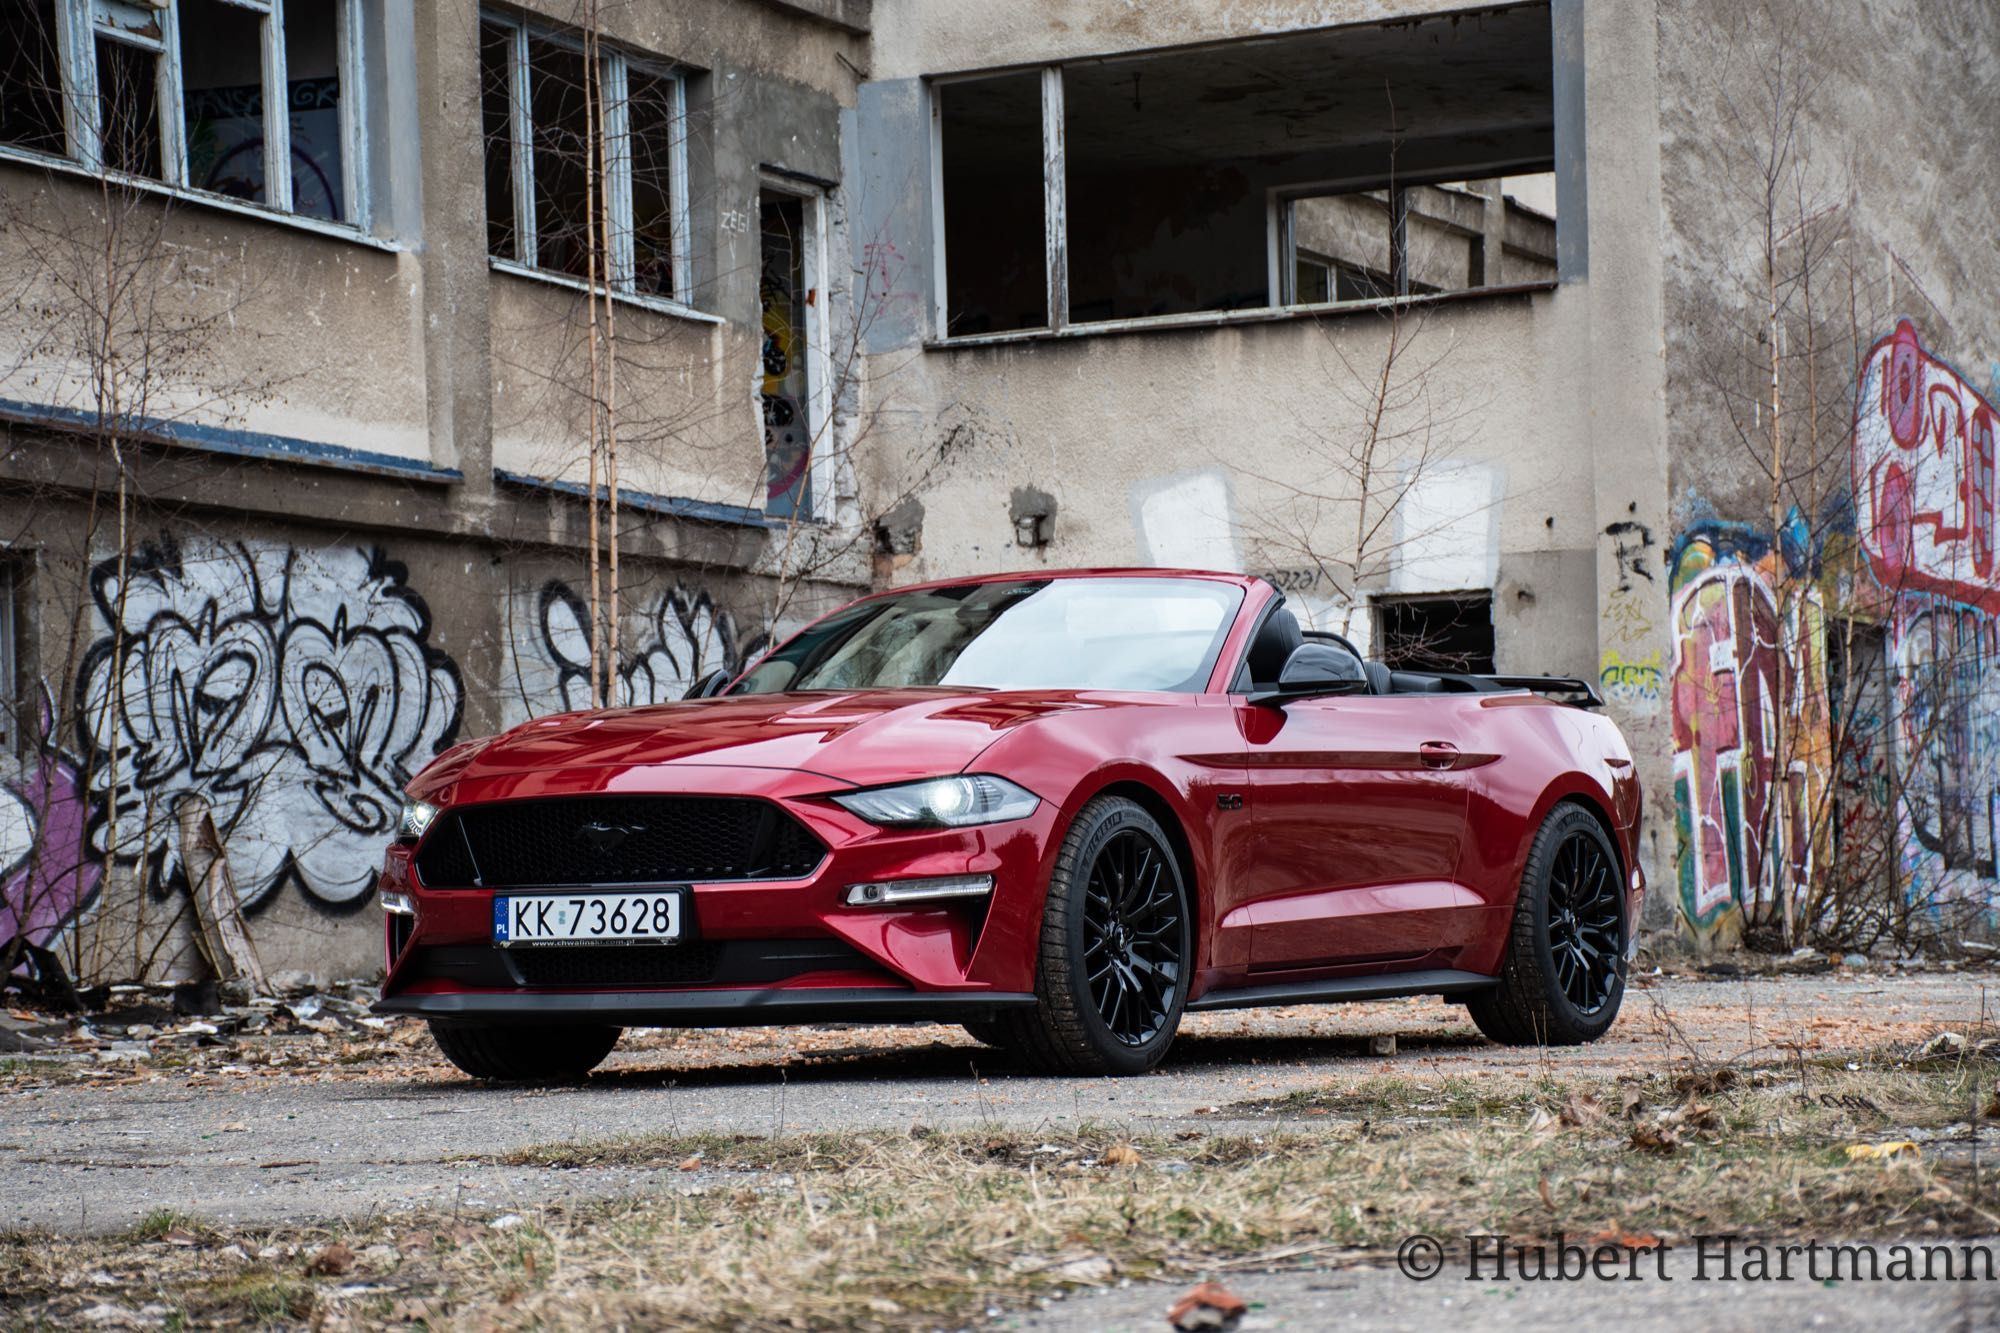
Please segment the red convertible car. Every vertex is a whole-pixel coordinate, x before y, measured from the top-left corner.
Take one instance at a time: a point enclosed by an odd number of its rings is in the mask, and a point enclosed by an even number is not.
[[[415,779],[378,887],[386,916],[387,974],[377,1012],[425,1016],[446,1056],[472,1076],[506,1079],[577,1077],[605,1058],[624,1027],[949,1020],[1045,1071],[1134,1074],[1158,1064],[1187,1011],[1435,993],[1465,1003],[1481,1031],[1504,1043],[1578,1043],[1601,1035],[1616,1017],[1644,883],[1637,861],[1640,790],[1626,745],[1582,680],[1392,672],[1333,635],[1304,634],[1280,592],[1256,577],[1153,569],[1020,574],[931,584],[866,597],[810,625],[733,680],[713,679],[683,703],[549,716],[445,752]]]

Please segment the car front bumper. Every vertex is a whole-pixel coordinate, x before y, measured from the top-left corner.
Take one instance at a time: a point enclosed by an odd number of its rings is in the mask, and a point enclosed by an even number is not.
[[[414,867],[418,846],[391,847],[377,888],[406,899],[413,913],[385,917],[387,971],[376,1012],[472,1022],[602,1022],[630,1026],[719,1026],[837,1021],[983,1021],[1010,1007],[1031,1005],[1042,902],[1059,812],[1046,800],[1026,819],[966,829],[888,830],[868,824],[824,797],[844,788],[819,775],[771,769],[664,765],[640,775],[624,768],[464,781],[429,798],[443,807],[594,793],[750,796],[772,801],[810,829],[829,849],[816,868],[802,879],[687,883],[688,927],[680,944],[495,946],[492,939],[493,897],[538,890],[430,887]],[[851,884],[966,874],[992,876],[994,888],[988,897],[888,906],[853,906],[843,900]],[[648,886],[607,883],[604,891],[636,891]]]

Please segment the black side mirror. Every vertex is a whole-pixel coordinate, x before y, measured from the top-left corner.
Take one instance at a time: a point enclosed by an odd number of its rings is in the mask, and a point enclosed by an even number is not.
[[[1251,694],[1247,700],[1251,705],[1283,707],[1288,701],[1333,695],[1366,693],[1368,687],[1365,668],[1354,653],[1330,643],[1308,642],[1293,649],[1281,670],[1277,688]]]
[[[706,698],[720,694],[733,678],[729,672],[723,669],[715,669],[696,679],[682,697],[686,700]]]

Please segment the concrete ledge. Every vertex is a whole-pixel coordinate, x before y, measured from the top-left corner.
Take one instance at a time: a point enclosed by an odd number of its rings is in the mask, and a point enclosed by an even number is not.
[[[816,19],[854,34],[866,36],[872,31],[872,0],[763,0],[771,7]]]
[[[463,481],[463,472],[454,468],[442,468],[428,461],[298,438],[223,427],[150,418],[136,418],[121,424],[120,435],[136,441],[237,457],[286,462],[442,484]],[[79,409],[0,398],[0,420],[97,433],[104,428],[96,414]]]
[[[783,528],[786,523],[752,507],[735,505],[621,489],[618,500],[621,508],[704,522],[761,528]],[[589,493],[586,484],[494,469],[495,481],[517,488],[554,492],[586,500]],[[609,501],[608,488],[601,485],[597,489],[600,501]]]

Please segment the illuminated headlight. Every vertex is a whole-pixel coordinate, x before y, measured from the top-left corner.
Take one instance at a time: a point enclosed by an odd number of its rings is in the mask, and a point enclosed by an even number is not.
[[[890,827],[964,827],[1020,819],[1034,813],[1040,798],[1007,780],[988,775],[960,775],[836,795],[831,798],[846,809],[873,824]]]
[[[387,915],[415,917],[416,913],[414,900],[408,895],[400,892],[384,891],[378,894],[382,909]]]
[[[930,900],[986,896],[992,892],[993,877],[984,875],[918,878],[857,884],[848,888],[844,899],[849,905],[860,906],[889,905]]]
[[[406,800],[401,811],[398,832],[399,840],[414,841],[420,839],[439,813],[438,807],[422,800]]]

